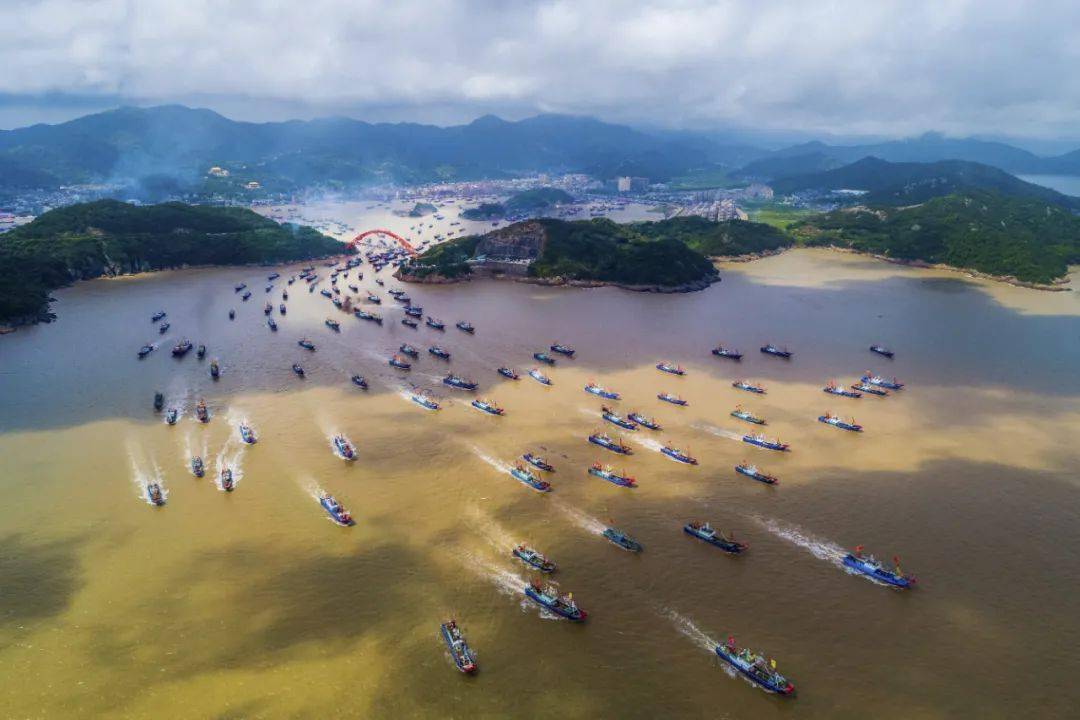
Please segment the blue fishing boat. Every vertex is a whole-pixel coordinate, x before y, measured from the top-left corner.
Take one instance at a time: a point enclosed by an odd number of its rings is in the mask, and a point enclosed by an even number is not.
[[[446,386],[464,390],[474,390],[478,387],[477,383],[466,379],[460,376],[451,373],[445,376],[442,381]]]
[[[692,465],[697,465],[698,463],[697,459],[693,457],[686,452],[674,447],[669,444],[665,444],[661,449],[661,453],[670,458],[680,463]]]
[[[555,472],[555,468],[541,457],[530,452],[528,452],[522,456],[524,460],[537,468],[547,472]]]
[[[686,374],[686,370],[679,365],[667,362],[660,362],[656,364],[656,368],[661,371],[667,373],[682,376]]]
[[[410,396],[411,401],[428,410],[436,411],[440,409],[440,405],[432,399],[421,393],[415,393]]]
[[[620,440],[614,439],[604,433],[594,433],[587,437],[589,442],[619,454],[628,455],[632,454],[631,448]]]
[[[162,311],[159,311],[153,315],[151,319],[152,322],[157,322],[161,320],[166,317],[166,312]]]
[[[524,484],[537,491],[542,492],[551,492],[551,484],[546,481],[539,479],[520,463],[516,463],[514,467],[510,469],[510,475]]]
[[[218,362],[216,359],[212,360],[209,366],[209,373],[213,380],[217,380],[220,376],[220,367]]]
[[[309,340],[305,338],[298,341],[299,346],[306,349],[310,351],[315,351],[316,349],[315,345]]]
[[[204,462],[200,456],[192,456],[190,463],[191,473],[197,478],[204,478],[205,470]]]
[[[429,347],[428,352],[432,355],[441,359],[448,360],[450,359],[450,353],[446,350],[440,346],[436,345]]]
[[[777,451],[785,451],[789,450],[789,445],[778,440],[771,440],[767,438],[762,434],[749,434],[742,437],[743,442],[767,449]]]
[[[533,355],[534,359],[549,365],[555,365],[556,360],[546,353],[542,352],[534,352]]]
[[[549,386],[553,384],[551,380],[540,372],[539,369],[534,368],[529,371],[528,375],[540,383]]]
[[[862,396],[860,392],[855,391],[844,388],[833,381],[829,381],[823,389],[824,392],[842,397],[858,399]]]
[[[765,394],[766,392],[763,386],[758,385],[742,380],[737,380],[732,383],[732,387],[757,394]]]
[[[605,466],[596,461],[588,470],[589,474],[600,478],[619,486],[631,488],[636,488],[636,482],[633,477],[617,474],[611,466]]]
[[[204,399],[200,399],[196,404],[195,413],[197,418],[200,423],[207,423],[209,420],[209,412],[206,403]]]
[[[534,549],[523,544],[516,546],[512,551],[512,555],[520,560],[528,566],[543,573],[551,573],[556,571],[557,567],[556,563]]]
[[[737,541],[733,537],[728,537],[712,528],[708,522],[692,522],[685,524],[683,529],[685,533],[717,547],[731,554],[738,554],[748,549],[748,544]]]
[[[518,380],[519,376],[513,369],[506,367],[501,367],[496,370],[501,375],[512,380]]]
[[[631,421],[619,415],[606,406],[602,406],[602,419],[627,430],[636,431],[637,429],[636,425]]]
[[[893,557],[894,569],[890,571],[871,555],[863,555],[863,546],[857,546],[853,552],[846,555],[843,560],[843,565],[854,571],[891,586],[903,589],[909,588],[917,582],[914,576],[904,574],[901,570],[898,557]]]
[[[223,491],[232,492],[235,487],[235,482],[232,470],[226,467],[223,467],[220,474],[220,484]]]
[[[870,346],[870,351],[883,356],[890,359],[894,358],[894,352],[888,349],[883,346],[875,344]]]
[[[661,426],[653,419],[635,411],[628,413],[627,418],[637,424],[651,430],[657,431],[661,430]]]
[[[251,291],[246,291],[241,297],[242,301],[246,302],[246,301],[250,299],[251,295]]]
[[[795,690],[793,684],[775,670],[775,662],[758,655],[747,649],[737,650],[733,638],[729,638],[727,645],[717,645],[715,649],[716,655],[753,683],[766,691],[784,696],[791,696]]]
[[[416,306],[408,306],[404,308],[405,314],[410,317],[414,318],[418,318],[422,317],[423,311],[422,307]]]
[[[889,380],[877,375],[871,375],[868,370],[860,379],[861,382],[871,385],[891,390],[899,390],[904,387],[904,383],[900,383],[895,378]]]
[[[759,417],[748,410],[743,410],[742,405],[737,405],[734,410],[731,411],[731,417],[736,418],[740,420],[744,420],[749,423],[753,423],[756,425],[765,425],[765,418]]]
[[[408,370],[411,368],[411,364],[399,355],[394,355],[388,360],[388,364],[393,367],[403,370]]]
[[[737,350],[723,347],[722,344],[711,350],[713,355],[738,361],[742,359],[742,353]]]
[[[456,323],[456,327],[460,330],[467,333],[471,334],[475,333],[475,327],[470,323],[466,321],[460,321]]]
[[[373,294],[368,294],[366,298],[368,302],[375,304],[381,304],[381,298]],[[357,292],[357,290],[353,290],[353,292]]]
[[[351,460],[355,459],[355,450],[347,438],[344,435],[338,434],[332,438],[332,444],[334,449],[339,456],[346,460]]]
[[[524,592],[527,597],[546,609],[560,616],[575,622],[583,622],[587,617],[587,613],[578,607],[573,599],[572,594],[563,594],[554,586],[550,584],[544,585],[537,580],[533,580],[530,584],[524,587]]]
[[[852,384],[852,388],[861,392],[881,397],[885,397],[889,395],[888,391],[874,386],[864,382]]]
[[[327,298],[331,298],[333,294],[329,291],[325,289],[324,289],[320,291],[320,294]]]
[[[456,667],[463,673],[470,674],[477,670],[476,661],[454,619],[440,625],[440,632],[449,650]]]
[[[425,324],[428,326],[438,330],[445,330],[445,324],[442,322],[429,316],[425,320]]]
[[[276,332],[278,329],[278,325],[272,317],[267,317],[266,323],[270,330]]]
[[[146,484],[145,491],[147,501],[151,504],[159,507],[164,505],[166,501],[164,493],[159,483],[154,482]]]
[[[184,339],[174,345],[171,352],[174,357],[182,357],[193,348],[193,344],[188,340]]]
[[[238,427],[239,434],[243,442],[250,445],[257,442],[256,436],[252,427],[242,422]]]
[[[155,345],[147,344],[142,346],[138,352],[139,359],[142,359],[154,351]]]
[[[365,378],[362,375],[356,374],[351,376],[351,382],[362,389],[368,389],[368,384]]]
[[[330,494],[324,493],[320,497],[320,504],[334,522],[340,526],[347,527],[352,526],[356,524],[350,513]]]
[[[164,334],[168,331],[171,326],[167,321],[159,326],[159,334]]]
[[[416,321],[409,318],[404,318],[401,320],[401,324],[414,329],[418,328],[418,324]]]
[[[679,397],[665,392],[657,394],[657,398],[663,401],[680,406],[687,406],[689,402]]]
[[[374,322],[377,324],[381,325],[383,321],[381,317],[375,314],[367,312],[358,308],[353,313],[355,317],[367,321]]]
[[[643,551],[643,546],[638,542],[625,533],[618,529],[613,527],[608,527],[603,531],[602,535],[612,543],[628,551],[637,553]]]
[[[735,465],[735,471],[740,474],[744,475],[760,482],[771,485],[775,485],[779,482],[777,478],[760,471],[755,465],[744,463]]]
[[[234,287],[234,292],[240,292],[243,290],[247,287],[245,283],[240,283]]]
[[[292,369],[295,374],[301,377],[304,377],[305,373],[303,368],[297,363],[292,364]]]
[[[399,350],[401,353],[414,358],[419,358],[419,350],[410,344],[404,343],[399,346]]]
[[[575,353],[575,349],[569,346],[560,343],[556,343],[549,346],[549,349],[553,352],[569,357],[573,357]]]
[[[844,421],[838,417],[827,412],[823,415],[818,417],[818,421],[844,430],[855,432],[861,432],[863,427],[852,420],[851,422]]]
[[[505,410],[497,405],[493,402],[488,400],[478,398],[472,401],[471,405],[475,408],[481,411],[492,415],[501,416],[505,414]]]
[[[327,327],[336,332],[340,332],[340,324],[336,321],[328,318],[323,322]]]
[[[167,412],[165,417],[167,424],[171,425],[175,425],[178,420],[179,416],[179,411],[175,408],[170,408]]]
[[[761,353],[785,359],[790,359],[794,354],[786,349],[784,349],[775,346],[770,343],[760,348]]]
[[[584,390],[589,393],[608,399],[619,400],[621,395],[615,391],[607,389],[590,382],[584,386]]]
[[[230,309],[228,312],[228,316],[230,320],[234,320],[236,314],[234,309]]]
[[[272,281],[278,279],[280,276],[280,274],[275,272],[271,274],[267,277],[268,281]]]

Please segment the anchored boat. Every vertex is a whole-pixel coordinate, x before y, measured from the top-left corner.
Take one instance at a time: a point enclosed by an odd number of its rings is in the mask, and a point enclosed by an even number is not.
[[[292,364],[292,369],[295,374],[301,377],[304,377],[305,373],[302,367],[297,363]]]
[[[612,543],[630,552],[640,552],[644,549],[642,545],[625,533],[618,529],[613,527],[608,527],[603,531],[602,535]]]
[[[605,420],[622,428],[633,431],[637,430],[636,425],[631,421],[619,415],[606,406],[602,406],[602,418]]]
[[[272,317],[267,317],[266,323],[270,330],[276,332],[278,328],[277,324]]]
[[[574,356],[575,352],[574,348],[558,343],[556,343],[549,346],[549,349],[553,352],[569,357]]]
[[[142,346],[138,352],[139,359],[145,358],[148,355],[155,349],[154,345],[147,344]]]
[[[394,355],[389,359],[388,364],[393,367],[404,370],[408,370],[411,368],[411,364],[399,355]]]
[[[682,376],[686,374],[686,370],[679,365],[667,362],[660,362],[656,364],[656,368],[661,371],[667,373]]]
[[[425,320],[425,324],[428,326],[438,330],[445,330],[445,324],[442,322],[429,316]]]
[[[356,374],[351,377],[352,383],[359,387],[363,389],[368,389],[368,384],[366,380],[362,375]]]
[[[852,385],[852,388],[861,392],[874,395],[880,397],[885,397],[889,395],[888,391],[874,386],[864,382],[860,382]]]
[[[684,532],[703,541],[713,545],[731,554],[738,554],[748,549],[748,544],[736,541],[733,536],[728,537],[712,528],[708,522],[692,522],[684,524]]]
[[[609,436],[605,433],[595,433],[588,436],[588,441],[599,446],[619,454],[628,455],[632,454],[631,448],[620,440],[614,439]]]
[[[712,354],[716,356],[730,359],[738,361],[742,359],[742,353],[737,350],[723,347],[722,345],[718,345],[716,348],[712,349]]]
[[[310,351],[315,351],[316,349],[315,345],[309,340],[305,338],[298,341],[299,346],[306,349]]]
[[[477,667],[471,651],[455,621],[451,620],[440,625],[441,635],[446,643],[456,667],[463,673],[468,674],[475,672]]]
[[[860,382],[891,390],[899,390],[903,388],[904,384],[897,381],[896,378],[889,380],[877,375],[871,375],[868,370],[860,379]]]
[[[574,601],[572,594],[563,594],[559,592],[558,588],[551,584],[542,584],[537,580],[533,580],[530,584],[525,586],[524,592],[527,597],[548,610],[560,616],[575,622],[581,622],[586,619],[587,613],[579,608]]]
[[[550,386],[553,384],[551,380],[540,372],[539,369],[533,368],[527,374],[538,382],[542,384]]]
[[[785,349],[780,348],[770,343],[760,348],[760,351],[764,354],[770,355],[785,359],[789,359],[792,357],[793,353]]]
[[[428,352],[432,355],[441,359],[449,360],[451,355],[448,351],[437,345],[429,347]]]
[[[818,421],[844,430],[856,432],[861,432],[863,427],[852,420],[851,422],[844,421],[838,417],[827,412],[823,415],[818,417]]]
[[[916,580],[914,576],[904,574],[901,569],[898,556],[893,556],[894,570],[887,570],[881,562],[875,559],[873,555],[864,555],[862,551],[864,547],[860,545],[855,548],[853,553],[847,554],[843,560],[844,566],[859,573],[894,587],[905,589],[915,584]]]
[[[550,492],[552,488],[547,481],[541,480],[534,475],[520,463],[516,463],[510,471],[511,476],[535,490],[541,492]]]
[[[621,395],[615,391],[607,389],[590,382],[584,386],[584,390],[589,393],[608,399],[619,400]]]
[[[663,401],[680,406],[687,406],[689,402],[679,397],[665,392],[657,394],[657,398]]]
[[[742,380],[737,380],[732,383],[732,387],[754,393],[759,394],[765,394],[766,392],[763,386],[758,385]]]
[[[192,349],[193,345],[189,340],[184,339],[179,342],[173,347],[171,352],[174,357],[182,357]]]
[[[154,409],[159,412],[163,409],[164,403],[164,395],[160,392],[156,392],[154,398]]]
[[[467,333],[471,334],[475,333],[475,327],[470,323],[466,321],[460,321],[456,323],[456,327],[460,330]]]
[[[350,513],[330,494],[324,493],[320,497],[320,504],[334,522],[340,526],[347,527],[352,526],[356,524]]]
[[[327,327],[336,332],[340,332],[340,323],[332,319],[328,318],[323,322]]]
[[[159,326],[159,334],[164,334],[168,331],[171,326],[167,321]]]
[[[729,414],[733,417],[758,425],[765,425],[766,423],[765,419],[754,415],[740,406],[738,406]]]
[[[517,558],[530,567],[544,573],[551,573],[556,571],[557,567],[556,563],[534,549],[523,544],[516,546],[512,551],[512,555]]]
[[[197,348],[196,353],[197,359],[203,359],[206,354],[206,345],[201,344]]]
[[[549,365],[555,365],[556,360],[546,353],[542,352],[534,352],[533,355],[534,359]]]
[[[408,343],[404,343],[399,346],[399,351],[403,354],[415,358],[419,358],[419,353],[418,349]]]
[[[418,318],[422,317],[423,311],[423,307],[410,305],[404,308],[404,312],[408,317]]]
[[[839,385],[833,381],[829,381],[823,389],[824,392],[838,396],[856,399],[861,398],[861,393],[856,391],[846,389]]]
[[[367,312],[361,309],[356,309],[353,313],[355,317],[366,321],[370,321],[380,325],[382,324],[382,318],[375,314]]]
[[[513,369],[506,367],[501,367],[496,371],[501,375],[512,380],[518,380],[519,376]]]
[[[151,321],[154,322],[158,322],[166,317],[166,312],[162,311],[158,311],[152,316]]]
[[[755,466],[744,462],[735,466],[735,471],[741,474],[763,483],[774,485],[778,484],[778,479],[761,471]]]
[[[616,473],[611,466],[605,466],[598,462],[596,462],[589,468],[588,473],[592,475],[608,481],[619,486],[632,488],[636,487],[636,482],[634,478]]]
[[[416,321],[409,318],[403,318],[401,322],[404,325],[414,329],[418,328],[418,324]]]
[[[715,654],[756,685],[770,692],[785,696],[793,695],[795,689],[792,683],[775,670],[777,664],[745,648],[738,650],[735,645],[734,639],[729,637],[727,645],[716,645]]]
[[[639,425],[655,431],[661,430],[661,426],[653,419],[635,411],[628,413],[627,417],[630,420]]]
[[[869,347],[870,351],[888,358],[892,359],[894,356],[894,352],[890,350],[883,346],[874,344]]]

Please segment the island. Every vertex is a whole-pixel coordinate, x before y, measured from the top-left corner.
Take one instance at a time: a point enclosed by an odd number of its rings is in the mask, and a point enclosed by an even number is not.
[[[483,203],[477,207],[464,210],[461,214],[462,218],[472,220],[492,220],[501,219],[508,215],[522,216],[543,213],[559,205],[574,202],[573,196],[559,188],[542,187],[519,192],[513,195],[503,203]]]
[[[201,206],[172,202],[141,207],[111,199],[72,205],[46,212],[27,224],[0,235],[0,324],[13,325],[51,319],[48,292],[77,280],[196,265],[222,265],[287,262],[342,254],[352,249],[306,226],[281,225],[246,208]]]
[[[436,206],[430,203],[422,202],[417,202],[411,210],[407,214],[408,217],[421,217],[436,213],[438,209]]]

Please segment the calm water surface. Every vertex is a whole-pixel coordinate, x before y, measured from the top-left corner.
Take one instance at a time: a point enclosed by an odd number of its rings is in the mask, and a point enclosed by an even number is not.
[[[1080,304],[1075,293],[1037,293],[826,253],[800,251],[752,264],[721,267],[723,282],[702,293],[666,296],[482,282],[446,287],[406,286],[414,301],[449,324],[446,333],[400,326],[402,311],[368,275],[361,285],[384,296],[382,328],[338,312],[321,296],[295,284],[278,333],[269,332],[260,306],[268,296],[276,306],[292,265],[265,295],[267,267],[184,271],[86,283],[57,292],[59,321],[0,338],[0,691],[4,717],[253,717],[868,718],[1069,717],[1077,707],[1080,504]],[[591,615],[582,627],[547,617],[520,600],[529,573],[508,554],[524,540],[560,562],[557,579]],[[602,402],[581,389],[591,379],[624,393],[616,407],[655,415],[665,430],[622,432],[635,454],[622,460],[586,443]],[[798,698],[781,701],[724,672],[711,650],[728,635],[770,655],[798,687]],[[886,557],[899,553],[920,587],[902,594],[843,572],[838,558],[855,543]],[[501,380],[497,365],[532,368],[531,353],[555,341],[573,344],[579,356],[549,370],[555,386]],[[843,399],[820,392],[826,380],[853,381],[865,368],[900,377],[909,387],[891,398]],[[436,631],[448,616],[456,616],[479,655],[479,676],[459,677]],[[531,448],[556,464],[550,495],[534,494],[506,474],[515,457]],[[689,519],[707,519],[751,543],[747,555],[735,559],[682,535]],[[792,443],[792,453],[772,453],[738,442],[747,428],[728,414],[738,402],[768,419],[767,433]],[[438,381],[448,368],[482,383],[480,392],[508,409],[504,419],[483,415]],[[391,371],[385,359],[405,340],[423,349],[437,341],[454,354],[449,365],[424,353],[408,375]],[[359,519],[351,530],[332,525],[315,500],[320,489],[333,492]],[[640,488],[627,491],[585,474],[597,459],[635,475]],[[596,535],[611,520],[646,545],[640,557],[622,552]],[[731,466],[747,458],[782,479],[772,489],[736,475]],[[867,431],[846,434],[814,421],[825,409],[855,417]],[[182,336],[209,347],[207,360],[170,358],[168,347]],[[412,383],[445,400],[438,413],[425,412],[405,398]],[[666,439],[692,451],[700,466],[680,466],[656,452]],[[360,458],[348,465],[333,454],[329,439],[339,431],[355,442]],[[158,389],[184,416],[171,428],[150,407]],[[236,492],[223,494],[211,479],[221,462],[237,468]],[[140,494],[150,477],[165,484],[169,503],[153,509]],[[708,350],[721,341],[747,353],[741,364],[715,359]],[[787,345],[797,353],[789,363],[758,354],[765,341]],[[730,388],[737,377],[763,382],[770,392],[759,398]],[[195,480],[185,467],[193,452],[208,458],[208,478]],[[689,373],[680,379],[654,370],[662,358],[683,363]],[[205,427],[191,417],[196,399],[206,398],[214,417]],[[149,315],[166,309],[173,329],[160,337]],[[245,448],[235,428],[246,419],[260,442]],[[872,341],[896,347],[892,362],[866,352]],[[663,389],[690,399],[685,409],[655,400]],[[147,340],[162,346],[143,362],[134,353]],[[254,291],[246,304],[231,289],[241,280]],[[356,371],[370,379],[368,393],[348,382]],[[476,324],[475,337],[452,328],[460,318]],[[207,375],[210,357],[223,364],[220,382]],[[318,344],[314,354],[296,346],[304,335]],[[328,315],[342,322],[340,335],[322,325]],[[292,362],[304,363],[307,379],[293,377]]]

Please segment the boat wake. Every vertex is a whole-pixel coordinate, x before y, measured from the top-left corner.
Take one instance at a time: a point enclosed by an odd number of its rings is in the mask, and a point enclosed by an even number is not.
[[[705,423],[695,423],[690,426],[708,433],[717,437],[721,437],[733,440],[738,442],[742,441],[743,435],[736,432],[725,429]]]
[[[670,608],[664,608],[662,612],[673,624],[678,632],[709,654],[714,654],[716,648],[720,643],[701,630],[691,619]]]
[[[190,462],[193,457],[197,456],[205,459],[209,452],[207,443],[205,439],[199,441],[193,442],[190,435],[185,435],[183,439],[183,453],[179,459],[182,466],[185,470],[190,471]]]
[[[756,516],[751,516],[752,519],[769,532],[792,544],[802,548],[818,559],[830,562],[840,568],[844,567],[842,563],[843,559],[847,553],[842,547],[835,543],[817,538],[793,526],[786,526],[773,519]]]
[[[334,455],[343,460],[349,460],[338,448],[334,442],[334,438],[340,434],[353,449],[355,459],[356,455],[356,447],[348,437],[344,433],[332,432],[326,435],[328,444],[329,444]]]
[[[165,485],[164,477],[161,469],[155,461],[147,459],[139,448],[129,445],[128,454],[132,472],[132,480],[138,490],[138,497],[148,504],[153,505],[148,496],[147,488],[153,483],[157,483],[161,489],[162,495],[166,500],[169,492]]]
[[[485,453],[483,450],[476,446],[470,446],[475,455],[492,467],[502,473],[507,474],[511,471],[512,466]]]
[[[635,434],[631,434],[630,438],[633,442],[646,448],[656,452],[660,452],[664,446],[658,441],[652,438],[646,436]]]
[[[526,580],[516,573],[497,564],[479,557],[470,553],[464,553],[463,556],[466,567],[480,578],[487,580],[495,586],[501,594],[517,599],[520,609],[525,612],[536,611],[541,618],[549,620],[562,620],[559,616],[546,610],[531,602],[524,596],[523,589],[528,584]]]
[[[474,505],[467,512],[467,523],[486,539],[493,549],[500,555],[505,555],[521,541],[510,534],[508,530]]]
[[[225,491],[221,483],[221,472],[223,468],[231,468],[234,487],[243,479],[242,461],[243,457],[243,443],[238,443],[231,435],[215,459],[215,469],[214,480],[215,484],[220,491]]]
[[[587,532],[597,535],[602,535],[607,528],[605,524],[598,519],[554,497],[550,502],[556,507],[569,519],[576,525]]]

